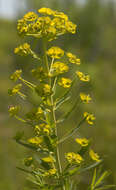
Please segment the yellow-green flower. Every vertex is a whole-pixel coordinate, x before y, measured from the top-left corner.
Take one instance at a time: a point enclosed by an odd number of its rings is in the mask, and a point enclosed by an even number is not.
[[[87,103],[88,103],[92,100],[89,94],[87,95],[83,93],[80,93],[80,97],[82,101],[82,102]]]
[[[70,88],[72,81],[68,78],[66,78],[62,77],[58,82],[59,85],[65,88]]]
[[[48,124],[42,123],[40,124],[35,126],[35,131],[39,136],[40,133],[44,133],[48,135],[49,135],[50,131],[50,126]]]
[[[64,54],[64,52],[61,48],[57,47],[51,47],[50,50],[49,48],[47,52],[48,56],[49,56],[56,59],[60,59]]]
[[[90,148],[89,154],[92,160],[96,161],[97,162],[101,161],[100,160],[100,156],[91,149]]]
[[[54,15],[54,11],[53,10],[49,8],[43,7],[44,8],[40,8],[38,11],[39,13],[47,15]]]
[[[46,157],[42,158],[42,162],[43,161],[47,163],[54,163],[54,161],[53,157],[49,156],[50,157]]]
[[[20,77],[22,73],[22,70],[16,70],[10,77],[10,79],[16,82]]]
[[[90,81],[90,76],[88,75],[86,75],[79,71],[76,72],[76,73],[80,80],[84,82],[86,82]]]
[[[51,168],[53,169],[50,169],[44,173],[44,176],[52,176],[56,174],[57,172],[56,168]]]
[[[89,140],[85,138],[76,138],[75,141],[79,144],[84,147],[87,146],[88,146],[89,142]]]
[[[41,81],[47,77],[47,73],[46,73],[44,68],[42,67],[37,67],[36,69],[32,69],[32,71],[31,71],[33,76]]]
[[[43,138],[41,137],[39,137],[35,136],[35,137],[28,139],[28,142],[31,144],[38,146],[43,142]]]
[[[77,56],[73,54],[69,52],[67,53],[66,54],[69,60],[69,62],[75,64],[80,65],[80,59],[76,57]]]
[[[66,156],[65,156],[69,163],[72,164],[76,164],[74,163],[79,164],[83,161],[83,160],[82,156],[73,152],[66,153]]]
[[[72,21],[68,21],[65,23],[66,29],[67,31],[73,34],[77,33],[76,32],[77,25],[71,22]]]
[[[11,117],[17,115],[17,114],[20,110],[20,106],[10,106],[8,112],[9,110],[9,113]]]
[[[50,72],[51,76],[53,76],[58,75],[63,73],[68,72],[69,68],[65,63],[59,62],[55,62],[52,66],[51,70],[51,74]]]
[[[35,88],[35,89],[38,95],[42,97],[48,96],[52,94],[52,92],[51,88],[49,84],[44,84],[42,83]]]
[[[18,19],[17,29],[20,35],[21,34],[27,34],[29,26],[28,28],[28,24],[27,24],[25,19],[20,19],[19,21]]]
[[[29,158],[25,158],[24,161],[25,166],[29,167],[29,165],[30,167],[33,162],[33,158],[31,157],[27,157]]]
[[[84,113],[84,117],[85,117],[87,122],[89,123],[87,124],[93,125],[93,121],[95,120],[95,116],[94,115],[87,112]]]
[[[22,85],[23,84],[17,84],[16,86],[11,89],[8,89],[8,93],[11,97],[12,96],[19,93],[21,89]]]
[[[25,14],[23,18],[25,19],[23,20],[30,21],[35,21],[38,17],[38,15],[36,13],[32,12],[27,12],[29,13]]]
[[[29,44],[27,43],[23,43],[25,44],[21,45],[16,48],[15,47],[14,53],[22,56],[26,56],[30,54],[32,53],[30,52],[32,52]]]

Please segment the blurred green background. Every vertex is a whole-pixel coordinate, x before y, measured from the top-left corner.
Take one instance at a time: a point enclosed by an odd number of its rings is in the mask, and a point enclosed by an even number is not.
[[[44,6],[63,11],[68,14],[71,20],[77,24],[78,30],[76,35],[65,36],[60,38],[56,43],[66,50],[70,50],[80,56],[82,61],[82,65],[81,68],[90,74],[92,78],[91,82],[87,89],[91,94],[93,98],[93,103],[88,107],[89,111],[95,113],[97,119],[94,127],[87,127],[79,132],[87,137],[93,137],[94,146],[97,152],[104,157],[104,168],[112,170],[112,173],[108,180],[108,183],[116,183],[116,162],[115,164],[116,156],[116,52],[116,3],[112,0],[60,0],[19,0],[21,1],[13,0],[0,0],[0,190],[22,190],[25,183],[25,175],[23,175],[15,167],[21,163],[20,160],[27,154],[27,150],[15,143],[12,138],[18,130],[23,130],[23,125],[14,119],[9,118],[8,111],[8,105],[20,100],[17,98],[14,100],[7,95],[7,89],[13,85],[9,79],[10,74],[17,68],[23,68],[25,71],[25,75],[29,67],[32,62],[31,58],[26,58],[19,57],[13,54],[13,49],[23,41],[23,40],[18,37],[16,29],[16,22],[27,10],[30,11],[34,9],[38,9]],[[76,114],[78,114],[78,109],[77,111],[64,126],[66,132],[76,121]],[[85,189],[87,181],[82,177],[81,182],[83,185],[81,190]],[[63,149],[68,150],[70,141],[60,147]],[[70,145],[70,149],[76,149],[75,145]],[[75,99],[77,95],[75,92],[72,97]],[[81,111],[85,110],[85,107],[80,107]],[[62,108],[66,110],[67,106]],[[63,128],[61,133],[64,133]],[[89,181],[89,175],[87,179]]]

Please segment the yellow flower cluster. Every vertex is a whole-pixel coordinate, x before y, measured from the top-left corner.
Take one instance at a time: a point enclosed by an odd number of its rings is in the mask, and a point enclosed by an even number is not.
[[[84,147],[87,146],[88,146],[89,142],[89,140],[85,138],[76,138],[75,141],[79,144]]]
[[[96,161],[97,162],[101,161],[100,160],[100,156],[91,149],[90,148],[89,154],[92,160]]]
[[[25,21],[31,21],[29,22],[34,21],[38,18],[38,15],[37,14],[33,12],[28,12],[30,13],[25,14],[23,18],[24,18]]]
[[[84,75],[82,72],[78,71],[76,73],[80,80],[84,82],[86,82],[90,81],[90,76],[88,75]]]
[[[83,93],[80,93],[80,97],[81,99],[84,103],[88,103],[92,100],[90,96],[91,95],[87,95]]]
[[[43,37],[49,40],[50,41],[56,38],[58,36],[67,33],[67,32],[70,33],[74,34],[76,31],[76,25],[69,20],[68,17],[68,16],[61,12],[55,11],[51,10],[53,9],[42,7],[44,8],[39,9],[38,12],[43,15],[41,17],[34,13],[35,12],[30,12],[24,15],[24,17],[18,21],[17,30],[18,28],[19,34],[28,35],[30,35],[39,38]]]
[[[41,135],[39,134],[44,133],[48,135],[50,134],[50,126],[48,124],[42,123],[40,124],[35,126],[35,133],[36,131],[37,135]]]
[[[54,163],[56,161],[52,158],[54,157],[48,156],[50,157],[46,157],[42,158],[42,162],[43,161],[47,163]]]
[[[94,115],[87,112],[84,112],[84,117],[85,117],[87,122],[89,123],[87,124],[93,125],[93,122],[95,119]]]
[[[50,169],[44,173],[44,176],[52,176],[56,174],[57,172],[56,168],[51,168],[53,169]]]
[[[70,164],[80,164],[83,160],[82,156],[73,152],[68,152],[70,153],[66,153],[66,158]]]
[[[41,137],[39,137],[35,136],[35,137],[28,139],[28,142],[31,144],[38,146],[43,142],[43,138]]]
[[[23,43],[25,44],[18,46],[20,47],[15,48],[14,53],[22,56],[26,56],[30,54],[32,53],[30,52],[32,52],[29,44],[27,43]]]
[[[76,57],[77,56],[73,54],[69,52],[67,53],[66,54],[69,60],[69,62],[75,64],[80,65],[80,59]]]
[[[11,117],[17,115],[17,114],[20,110],[20,106],[10,106],[8,112],[9,110],[9,113]]]
[[[50,85],[42,83],[35,88],[35,89],[38,95],[42,97],[48,96],[52,94],[52,91]]]
[[[50,50],[49,48],[47,52],[48,56],[49,56],[53,58],[57,59],[61,58],[64,54],[64,52],[61,48],[57,47],[51,47]]]
[[[65,78],[63,77],[59,80],[58,84],[63,87],[66,88],[70,88],[72,82],[69,78]]]
[[[50,75],[53,76],[58,75],[63,73],[68,72],[69,68],[65,63],[60,62],[56,62],[52,65]]]
[[[12,96],[19,93],[21,89],[22,85],[23,84],[18,84],[13,88],[8,90],[8,94],[11,96]]]
[[[22,73],[22,70],[16,70],[10,77],[10,79],[16,82],[20,77]]]

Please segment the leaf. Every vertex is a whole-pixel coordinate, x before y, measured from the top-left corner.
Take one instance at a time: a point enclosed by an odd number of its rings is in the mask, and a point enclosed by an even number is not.
[[[67,97],[62,99],[56,106],[55,110],[56,110],[64,103],[70,99],[70,96]]]
[[[84,172],[96,167],[102,163],[103,161],[104,160],[100,160],[100,161],[93,164],[87,167],[80,169],[79,172],[80,173]]]
[[[95,189],[98,190],[108,190],[106,189],[112,190],[110,189],[116,187],[116,185],[103,185],[105,186]]]
[[[70,115],[71,113],[72,115],[72,113],[75,109],[78,103],[79,103],[79,100],[78,97],[75,103],[72,107],[62,118],[57,121],[57,123],[60,123],[66,120]]]
[[[103,181],[103,180],[109,176],[110,174],[110,172],[109,171],[105,171],[97,181],[95,185],[95,187],[99,186]]]
[[[91,186],[91,190],[94,190],[94,187],[96,179],[96,168],[95,168],[92,181]]]
[[[66,134],[65,135],[63,138],[58,141],[58,145],[59,144],[65,141],[72,136],[73,136],[73,133],[74,135],[83,123],[84,123],[85,119],[84,117],[84,119],[80,121],[80,123],[76,126],[78,127],[76,127],[71,130]]]

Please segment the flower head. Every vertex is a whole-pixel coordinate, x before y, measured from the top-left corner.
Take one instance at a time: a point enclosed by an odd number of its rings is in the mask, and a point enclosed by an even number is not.
[[[17,115],[17,114],[20,110],[20,106],[10,106],[8,112],[9,110],[9,113],[11,117]]]
[[[14,53],[17,54],[21,55],[22,56],[26,56],[30,54],[31,54],[31,49],[29,44],[27,43],[23,43],[25,44],[18,46],[20,47],[15,48]]]
[[[87,122],[89,123],[87,124],[93,125],[93,121],[95,120],[95,116],[94,115],[87,112],[84,113],[84,117],[85,117]]]
[[[80,99],[83,101],[81,102],[88,103],[92,100],[89,94],[87,95],[83,93],[80,93]]]
[[[39,137],[35,136],[35,137],[28,139],[28,142],[31,144],[38,146],[43,142],[43,138],[41,137]]]
[[[38,15],[36,13],[32,12],[28,12],[28,13],[23,16],[25,17],[23,17],[25,21],[35,21],[38,17]]]
[[[47,54],[51,57],[56,59],[60,59],[64,54],[64,52],[61,48],[57,47],[51,47],[47,52]]]
[[[81,157],[82,156],[73,152],[70,152],[65,154],[67,155],[65,156],[69,163],[72,164],[80,164],[83,160],[83,158]]]
[[[68,78],[66,78],[62,77],[58,82],[59,85],[65,88],[70,88],[72,81]]]
[[[10,79],[16,82],[20,77],[22,73],[22,70],[16,70],[10,77]]]
[[[19,93],[22,86],[22,84],[17,84],[16,86],[11,89],[8,89],[8,93],[11,97],[12,96]]]
[[[89,140],[85,138],[76,138],[75,141],[79,144],[84,147],[87,146],[88,146]]]
[[[69,52],[67,53],[66,54],[69,60],[69,62],[75,64],[80,65],[80,59],[76,57],[77,56],[73,54]]]
[[[53,76],[61,74],[66,72],[70,69],[69,68],[65,63],[60,62],[56,62],[52,65],[51,72],[52,77]]]
[[[100,158],[98,154],[96,153],[91,149],[90,148],[89,154],[92,160],[96,161],[97,162],[101,161],[100,160]]]
[[[84,75],[82,72],[78,71],[76,73],[80,80],[84,82],[86,82],[90,81],[90,76],[88,75]]]

